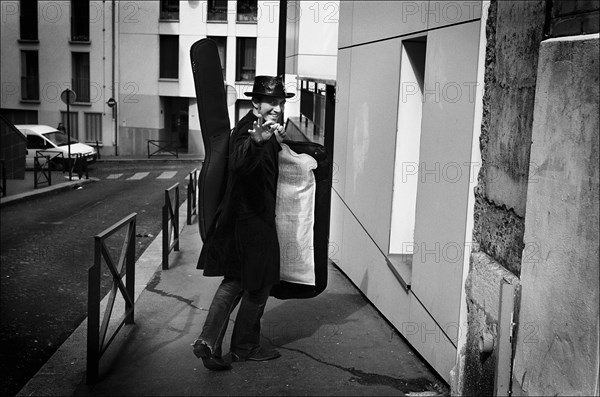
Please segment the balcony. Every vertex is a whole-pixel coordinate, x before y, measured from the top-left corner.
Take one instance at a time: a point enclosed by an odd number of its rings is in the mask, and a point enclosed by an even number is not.
[[[300,83],[300,117],[290,117],[291,124],[288,127],[288,134],[291,134],[290,138],[296,140],[304,140],[319,143],[325,145],[332,144],[335,112],[335,88],[336,82],[333,80],[323,80],[297,76]]]

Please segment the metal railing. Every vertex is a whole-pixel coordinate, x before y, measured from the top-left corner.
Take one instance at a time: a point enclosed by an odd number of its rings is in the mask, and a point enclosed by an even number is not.
[[[175,145],[176,141],[156,140],[147,140],[147,152],[148,158],[157,155],[172,155],[178,158],[178,147]],[[155,151],[151,152],[151,147]]]
[[[71,157],[75,161],[70,161],[68,167],[69,177],[71,177],[73,173],[77,173],[80,180],[85,172],[86,179],[89,179],[89,176],[86,159],[83,154],[78,153],[76,154],[72,154]]]
[[[169,267],[169,263],[168,260],[169,254],[172,250],[179,251],[179,183],[175,183],[172,187],[165,189],[165,203],[162,212],[162,241],[163,245],[162,254],[162,269],[166,271]],[[174,192],[174,199],[171,201],[171,193]]]
[[[57,164],[59,163],[64,164],[64,157],[62,152],[38,150],[34,158],[34,189],[36,189],[42,185],[47,184],[47,186],[51,186],[52,182],[52,171],[51,167],[53,163]],[[59,158],[61,162],[57,162]]]
[[[198,172],[196,168],[190,172],[188,180],[187,193],[187,225],[191,225],[193,215],[197,215],[198,211],[197,201],[198,185]]]
[[[94,264],[88,271],[88,311],[86,383],[92,383],[98,380],[99,373],[99,361],[106,350],[124,324],[134,324],[135,257],[136,213],[133,213],[95,236]],[[101,277],[101,265],[103,257],[113,277],[113,284],[108,297],[108,302],[100,325],[100,309],[101,293],[100,289]],[[118,288],[125,302],[125,311],[116,328],[105,344],[109,324]],[[126,225],[127,229],[121,252],[116,263],[111,256],[109,250],[105,244],[105,240]],[[126,279],[124,286],[122,280],[124,274]]]
[[[335,86],[336,82],[332,80],[326,80],[314,79],[306,77],[297,77],[300,84],[300,121],[305,117],[305,127],[307,127],[309,119],[313,124],[313,134],[327,136],[328,131],[332,135],[335,107]]]

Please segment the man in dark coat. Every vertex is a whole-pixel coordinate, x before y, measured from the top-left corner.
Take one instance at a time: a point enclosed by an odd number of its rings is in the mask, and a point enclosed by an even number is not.
[[[231,352],[233,361],[263,361],[281,357],[278,351],[260,346],[260,322],[272,285],[279,283],[279,268],[280,252],[275,223],[275,207],[278,172],[278,156],[285,133],[281,122],[286,98],[295,95],[285,93],[282,77],[256,76],[252,92],[244,94],[252,97],[253,109],[238,122],[231,135],[229,145],[228,178],[224,198],[207,233],[197,268],[204,268],[204,276],[225,276],[213,298],[201,335],[193,345],[195,355],[203,360],[205,367],[212,370],[223,370],[232,368],[222,358],[222,342],[231,313],[241,300],[240,307],[236,318],[231,341]]]

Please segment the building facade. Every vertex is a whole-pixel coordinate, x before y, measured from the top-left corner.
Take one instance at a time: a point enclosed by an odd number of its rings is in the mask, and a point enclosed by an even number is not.
[[[16,123],[29,122],[54,126],[61,122],[66,125],[66,106],[60,99],[61,92],[70,87],[77,95],[77,100],[70,108],[73,135],[83,142],[98,143],[102,154],[144,156],[148,154],[148,141],[160,141],[184,152],[204,157],[204,150],[201,138],[189,50],[194,41],[207,37],[213,39],[218,45],[228,92],[231,125],[250,108],[250,102],[242,93],[250,89],[255,74],[276,74],[278,19],[277,2],[261,1],[133,1],[129,2],[105,1],[38,2],[31,0],[2,2],[2,101],[0,106],[3,114]],[[111,97],[116,105],[111,107]]]
[[[598,183],[598,35],[599,3],[594,1],[486,1],[340,2],[337,62],[333,184],[330,242],[332,260],[352,281],[458,395],[598,395],[599,380]]]
[[[15,124],[20,123],[46,124],[55,127],[62,122],[65,126],[70,125],[72,135],[81,141],[102,146],[113,146],[112,116],[106,101],[113,96],[111,66],[113,61],[110,49],[112,36],[110,2],[42,2],[22,1],[5,2],[0,5],[1,31],[1,113]],[[71,88],[78,96],[70,108],[70,117],[67,121],[66,105],[61,99],[61,92]]]

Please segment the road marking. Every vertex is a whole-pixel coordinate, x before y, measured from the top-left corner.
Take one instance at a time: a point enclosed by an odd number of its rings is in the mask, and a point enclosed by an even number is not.
[[[140,180],[144,178],[149,175],[149,172],[140,172],[136,173],[132,176],[129,178],[126,179],[128,180]]]
[[[170,179],[174,177],[177,173],[177,171],[164,171],[166,172],[162,172],[156,179]]]
[[[118,174],[112,174],[108,175],[106,179],[117,179],[119,178],[124,174],[120,173]]]

